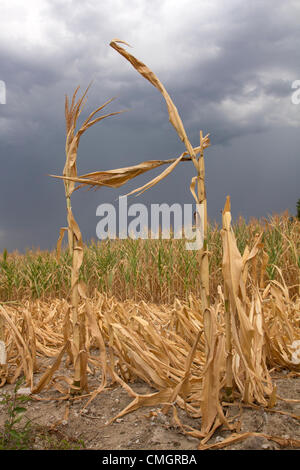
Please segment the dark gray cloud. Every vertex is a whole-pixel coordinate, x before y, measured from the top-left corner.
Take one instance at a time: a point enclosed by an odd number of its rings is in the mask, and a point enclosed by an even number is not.
[[[211,134],[212,145],[206,152],[206,167],[209,217],[218,218],[227,193],[231,195],[234,215],[263,216],[288,209],[293,213],[299,195],[299,143],[300,106],[291,103],[292,82],[300,77],[300,67],[297,58],[300,38],[299,25],[299,2],[291,0],[283,2],[271,0],[246,2],[231,0],[227,2],[190,0],[185,2],[139,0],[99,2],[30,0],[26,2],[2,0],[0,24],[0,80],[6,81],[7,103],[0,106],[0,151],[1,163],[0,186],[0,249],[21,250],[35,246],[43,248],[55,247],[59,226],[65,225],[65,202],[62,182],[49,178],[50,173],[61,174],[64,164],[64,95],[72,93],[79,83],[83,89],[93,80],[82,120],[95,108],[113,96],[118,96],[106,111],[128,109],[127,113],[107,119],[84,135],[79,146],[78,165],[80,173],[129,165],[148,159],[163,159],[179,155],[184,148],[168,119],[165,103],[160,93],[138,74],[127,61],[108,46],[110,40],[116,37],[127,41],[133,46],[132,53],[146,63],[159,77],[175,102],[192,143],[198,145],[200,129]],[[95,237],[97,204],[114,201],[119,196],[155,175],[149,172],[119,191],[104,189],[94,192],[82,192],[74,195],[73,208],[86,239]],[[131,202],[193,202],[188,186],[194,173],[191,163],[185,163],[162,183]]]

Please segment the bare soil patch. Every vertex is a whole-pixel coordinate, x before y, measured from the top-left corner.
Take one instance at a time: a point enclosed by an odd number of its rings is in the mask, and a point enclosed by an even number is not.
[[[45,430],[49,431],[59,439],[67,439],[71,449],[73,441],[75,449],[77,441],[83,441],[86,449],[105,450],[197,450],[200,440],[185,434],[175,423],[171,410],[166,416],[161,412],[161,408],[140,408],[108,424],[111,420],[133,400],[119,384],[104,390],[84,409],[89,397],[64,400],[61,394],[52,390],[42,392],[38,395],[32,395],[32,400],[26,404],[27,410],[25,414],[32,422],[36,437],[33,449],[43,449],[43,441],[39,442],[38,434]],[[275,406],[269,409],[257,406],[251,407],[238,402],[228,405],[228,416],[234,417],[239,433],[253,432],[259,434],[251,435],[245,440],[225,446],[224,450],[275,450],[283,448],[278,442],[265,437],[266,435],[281,438],[285,440],[300,439],[300,376],[285,370],[272,372],[272,377],[277,388],[277,398]],[[195,419],[188,416],[185,410],[177,408],[178,415],[182,423],[196,429],[201,429],[201,418]],[[220,444],[233,433],[221,426],[206,444]],[[152,393],[156,391],[143,381],[136,381],[130,385],[134,391],[140,394]],[[89,378],[91,389],[99,385],[100,374]],[[0,389],[0,393],[13,391],[14,385],[8,383]],[[3,408],[0,415],[0,430],[6,417]],[[291,445],[285,445],[283,449],[296,449]]]

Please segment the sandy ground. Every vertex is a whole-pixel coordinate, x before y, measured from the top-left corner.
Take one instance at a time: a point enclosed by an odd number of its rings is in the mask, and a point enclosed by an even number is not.
[[[184,434],[178,426],[174,424],[172,411],[167,415],[162,414],[159,407],[155,408],[141,408],[124,416],[109,424],[106,424],[133,400],[122,387],[117,385],[103,391],[82,411],[89,398],[84,398],[73,400],[62,400],[62,394],[53,390],[43,391],[26,404],[27,409],[25,416],[32,420],[32,425],[37,431],[37,436],[43,429],[49,430],[60,439],[67,438],[71,443],[79,440],[83,441],[86,449],[111,450],[197,450],[200,440]],[[250,436],[243,441],[226,446],[224,450],[273,450],[283,448],[279,443],[262,436],[266,435],[289,439],[300,439],[300,376],[284,370],[272,372],[272,376],[277,388],[277,396],[289,401],[278,398],[275,406],[269,410],[261,407],[251,408],[237,402],[230,405],[228,411],[230,417],[234,417],[240,433],[251,432],[261,433],[260,435]],[[196,429],[201,429],[201,419],[194,419],[188,416],[184,410],[177,408],[181,422]],[[221,443],[233,433],[223,427],[217,429],[207,444]],[[129,385],[139,394],[152,393],[156,391],[143,382],[139,381]],[[94,376],[89,378],[90,389],[96,388],[99,384],[99,376]],[[6,417],[4,407],[0,405],[0,430]],[[14,386],[7,384],[0,389],[0,393],[13,391]],[[44,446],[37,437],[33,449],[40,449]],[[284,445],[285,450],[293,447]]]

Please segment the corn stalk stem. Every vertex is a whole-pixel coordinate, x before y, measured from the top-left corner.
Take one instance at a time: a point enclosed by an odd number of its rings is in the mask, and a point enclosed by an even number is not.
[[[209,267],[207,235],[207,204],[205,182],[205,165],[204,160],[203,137],[203,133],[201,129],[200,134],[200,153],[199,157],[197,161],[197,184],[199,206],[203,205],[203,221],[201,222],[203,225],[203,246],[200,251],[199,255],[200,261],[200,272],[201,294],[201,298],[202,304],[204,309],[210,307],[209,280]],[[200,217],[198,214],[198,221],[197,225],[199,231],[200,229]]]
[[[226,399],[230,401],[232,400],[233,382],[232,360],[233,356],[232,351],[232,336],[231,319],[230,304],[227,293],[227,289],[225,285],[224,291],[225,307],[225,336],[226,340],[225,344],[226,356],[226,381],[225,385]]]
[[[69,251],[72,258],[71,287],[70,301],[71,303],[71,312],[73,331],[72,354],[74,366],[74,377],[72,393],[81,393],[82,389],[87,388],[86,376],[87,362],[85,327],[85,316],[84,312],[79,313],[79,302],[82,295],[82,284],[79,285],[79,278],[80,270],[83,260],[83,244],[81,232],[72,212],[71,201],[71,196],[75,187],[75,183],[71,178],[78,179],[76,162],[78,147],[81,135],[90,127],[108,117],[121,113],[121,111],[99,116],[95,119],[94,116],[113,100],[109,100],[101,106],[94,110],[84,122],[75,135],[75,131],[78,118],[86,102],[86,96],[89,86],[81,97],[76,103],[76,96],[79,88],[78,86],[73,94],[71,104],[67,96],[65,100],[66,138],[65,151],[66,157],[66,161],[62,176],[69,178],[68,180],[64,180],[67,214],[68,228],[68,239]],[[61,235],[58,242],[61,243]]]
[[[79,361],[76,362],[76,358],[80,350],[80,327],[78,311],[79,296],[78,289],[78,284],[76,280],[78,277],[77,269],[75,265],[74,258],[75,260],[74,252],[76,248],[75,245],[75,237],[73,233],[72,239],[73,259],[71,279],[71,285],[73,286],[71,294],[71,308],[72,314],[73,336],[73,340],[75,349],[75,353],[74,376],[74,380],[73,384],[77,387],[80,387],[81,370]]]
[[[73,211],[72,210],[71,203],[70,186],[70,182],[68,180],[64,180],[65,193],[66,203],[67,212],[68,226],[68,244],[70,256],[73,256],[74,235],[70,226],[68,214]],[[70,176],[67,165],[66,166],[66,175],[64,176]],[[68,160],[68,156],[66,153],[66,157]]]
[[[71,313],[73,332],[73,342],[74,352],[73,356],[74,360],[74,371],[73,384],[76,388],[70,390],[73,394],[81,392],[81,376],[82,378],[81,362],[78,358],[78,355],[83,346],[80,340],[80,322],[78,310],[79,301],[79,297],[78,285],[80,265],[77,261],[76,256],[76,250],[79,250],[78,241],[74,229],[74,217],[72,212],[71,197],[71,185],[75,185],[69,181],[64,180],[66,203],[68,227],[68,240],[69,252],[72,258],[71,285],[71,293],[70,297],[71,305]],[[66,149],[66,155],[65,176],[71,176],[72,172],[70,153],[70,136],[67,136]],[[73,165],[73,173],[75,168],[75,176],[77,176],[76,165]],[[74,140],[74,135],[71,136]],[[79,230],[78,225],[76,230]]]

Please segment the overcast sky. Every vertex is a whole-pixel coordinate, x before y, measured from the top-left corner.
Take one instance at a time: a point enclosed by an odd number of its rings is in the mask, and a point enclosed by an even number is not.
[[[300,2],[296,0],[225,0],[86,0],[0,0],[0,78],[6,85],[6,104],[0,104],[0,249],[19,250],[35,247],[46,249],[55,247],[60,227],[66,225],[65,199],[62,181],[51,178],[47,174],[62,174],[65,158],[64,94],[71,96],[78,84],[84,90],[93,79],[82,120],[94,109],[116,95],[116,99],[107,109],[107,113],[127,108],[127,113],[106,119],[87,131],[80,143],[78,155],[78,174],[134,164],[149,159],[165,159],[179,156],[185,148],[169,121],[164,99],[154,87],[134,70],[132,66],[108,45],[112,39],[119,38],[131,44],[130,52],[149,66],[163,83],[177,107],[189,138],[194,146],[199,145],[199,131],[210,133],[212,146],[205,152],[208,213],[211,220],[218,220],[227,194],[231,196],[233,216],[264,217],[287,209],[294,214],[297,201],[300,197],[299,177],[300,173],[300,105],[292,104],[292,83],[300,78],[299,48],[300,44]],[[117,197],[142,184],[157,174],[158,170],[140,177],[117,191],[101,187],[97,192],[78,191],[73,198],[73,212],[81,228],[85,240],[96,237],[96,207],[103,202],[117,204]],[[137,198],[132,196],[127,203],[193,203],[188,184],[195,173],[191,162],[181,164],[159,185]]]

